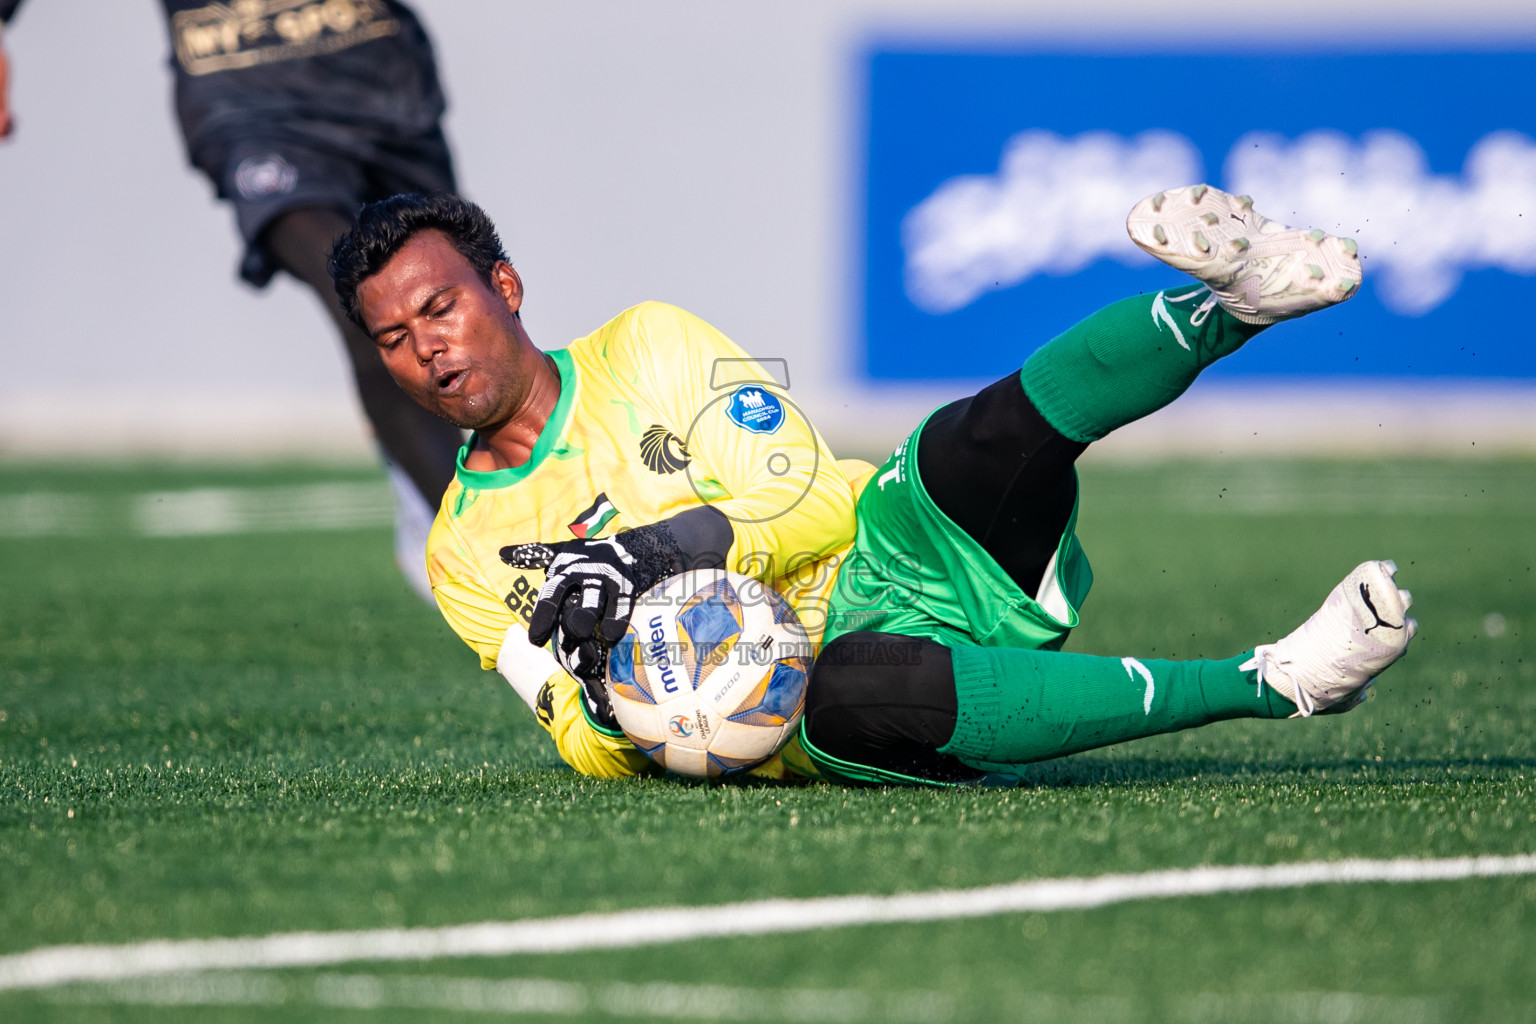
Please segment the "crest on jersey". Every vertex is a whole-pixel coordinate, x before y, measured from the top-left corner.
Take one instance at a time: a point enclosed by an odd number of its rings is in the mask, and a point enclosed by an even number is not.
[[[552,725],[554,718],[554,687],[552,682],[546,682],[538,693],[535,705],[535,713],[538,720],[547,728]]]
[[[599,533],[619,512],[604,493],[600,493],[589,507],[578,515],[577,519],[567,525],[573,535],[580,539],[587,539]]]
[[[738,426],[749,431],[764,434],[771,434],[777,431],[784,421],[785,413],[783,402],[771,392],[758,385],[749,385],[738,388],[731,396],[727,408],[727,415]]]
[[[640,441],[640,452],[643,463],[651,470],[659,474],[671,474],[685,468],[692,459],[683,440],[662,425],[654,424],[645,431]]]

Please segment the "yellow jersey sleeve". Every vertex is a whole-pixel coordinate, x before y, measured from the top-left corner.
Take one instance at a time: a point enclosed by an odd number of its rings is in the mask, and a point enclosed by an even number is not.
[[[620,732],[610,732],[595,725],[587,718],[578,680],[561,670],[543,684],[534,713],[551,736],[563,761],[584,775],[609,778],[634,776],[657,770],[653,762],[636,748],[630,740]]]
[[[482,668],[497,669],[534,712],[539,724],[550,734],[562,759],[580,773],[600,777],[636,776],[654,766],[622,733],[602,729],[587,718],[579,690],[580,683],[563,670],[547,650],[532,645],[520,621],[510,617],[507,603],[496,597],[468,559],[454,558],[453,529],[446,517],[438,519],[428,549],[432,554],[429,574],[435,582],[433,592],[441,612],[454,631],[479,655]]]

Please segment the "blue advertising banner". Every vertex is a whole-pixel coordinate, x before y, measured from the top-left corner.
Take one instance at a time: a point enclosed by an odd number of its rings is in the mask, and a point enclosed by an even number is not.
[[[1186,279],[1137,250],[1124,232],[1124,216],[1136,200],[1159,189],[1202,181],[1255,197],[1258,211],[1296,227],[1317,227],[1358,240],[1367,277],[1362,293],[1341,307],[1282,327],[1212,368],[1212,375],[1536,378],[1536,69],[1536,53],[1279,53],[1243,54],[934,53],[877,48],[868,53],[868,133],[864,261],[864,368],[871,379],[1001,377],[1047,339],[1093,310],[1125,295],[1179,286]]]

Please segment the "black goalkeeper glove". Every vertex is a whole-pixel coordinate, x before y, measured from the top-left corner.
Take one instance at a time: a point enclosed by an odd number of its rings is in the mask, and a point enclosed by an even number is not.
[[[661,579],[692,569],[722,567],[735,535],[729,520],[717,510],[703,505],[657,523],[626,530],[601,540],[575,540],[552,544],[519,544],[500,549],[501,559],[515,568],[546,570],[546,579],[531,614],[528,629],[530,642],[540,647],[555,639],[555,654],[564,669],[583,682],[590,708],[595,704],[593,689],[606,709],[607,701],[604,682],[607,648],[624,636],[636,599]]]
[[[623,635],[636,596],[654,582],[625,544],[622,533],[603,540],[574,540],[551,545],[527,544],[504,547],[499,551],[504,562],[518,569],[544,568],[547,576],[531,614],[528,627],[530,641],[539,646],[547,644],[559,626],[575,642],[590,640],[612,643]]]
[[[553,640],[554,655],[561,667],[581,684],[581,695],[590,719],[607,729],[619,728],[606,692],[605,679],[606,648],[593,636],[579,637],[567,631],[563,624],[569,615],[585,623],[586,617],[580,608],[584,589],[566,585],[559,615],[539,614],[554,605],[542,601],[550,582],[557,582],[556,563],[568,569],[581,561],[584,553],[572,549],[587,542],[576,541],[553,545],[534,543],[504,547],[499,554],[506,563],[519,569],[544,569],[547,574],[546,583],[532,618],[540,627],[537,635],[530,628],[529,641],[540,647]],[[633,589],[633,584],[619,572],[599,574],[613,585],[616,591]],[[565,580],[566,574],[562,569],[558,577]],[[591,564],[599,564],[586,553]],[[611,552],[622,562],[617,552]]]

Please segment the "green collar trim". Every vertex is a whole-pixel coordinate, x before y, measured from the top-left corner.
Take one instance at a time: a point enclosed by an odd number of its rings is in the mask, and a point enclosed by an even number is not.
[[[562,349],[546,353],[553,359],[559,374],[561,386],[559,399],[545,426],[542,430],[529,458],[523,465],[490,471],[476,471],[465,468],[465,459],[478,438],[478,434],[473,435],[460,449],[456,461],[456,479],[465,489],[484,490],[503,488],[519,483],[537,469],[556,445],[564,431],[577,389],[577,371],[568,350]]]

